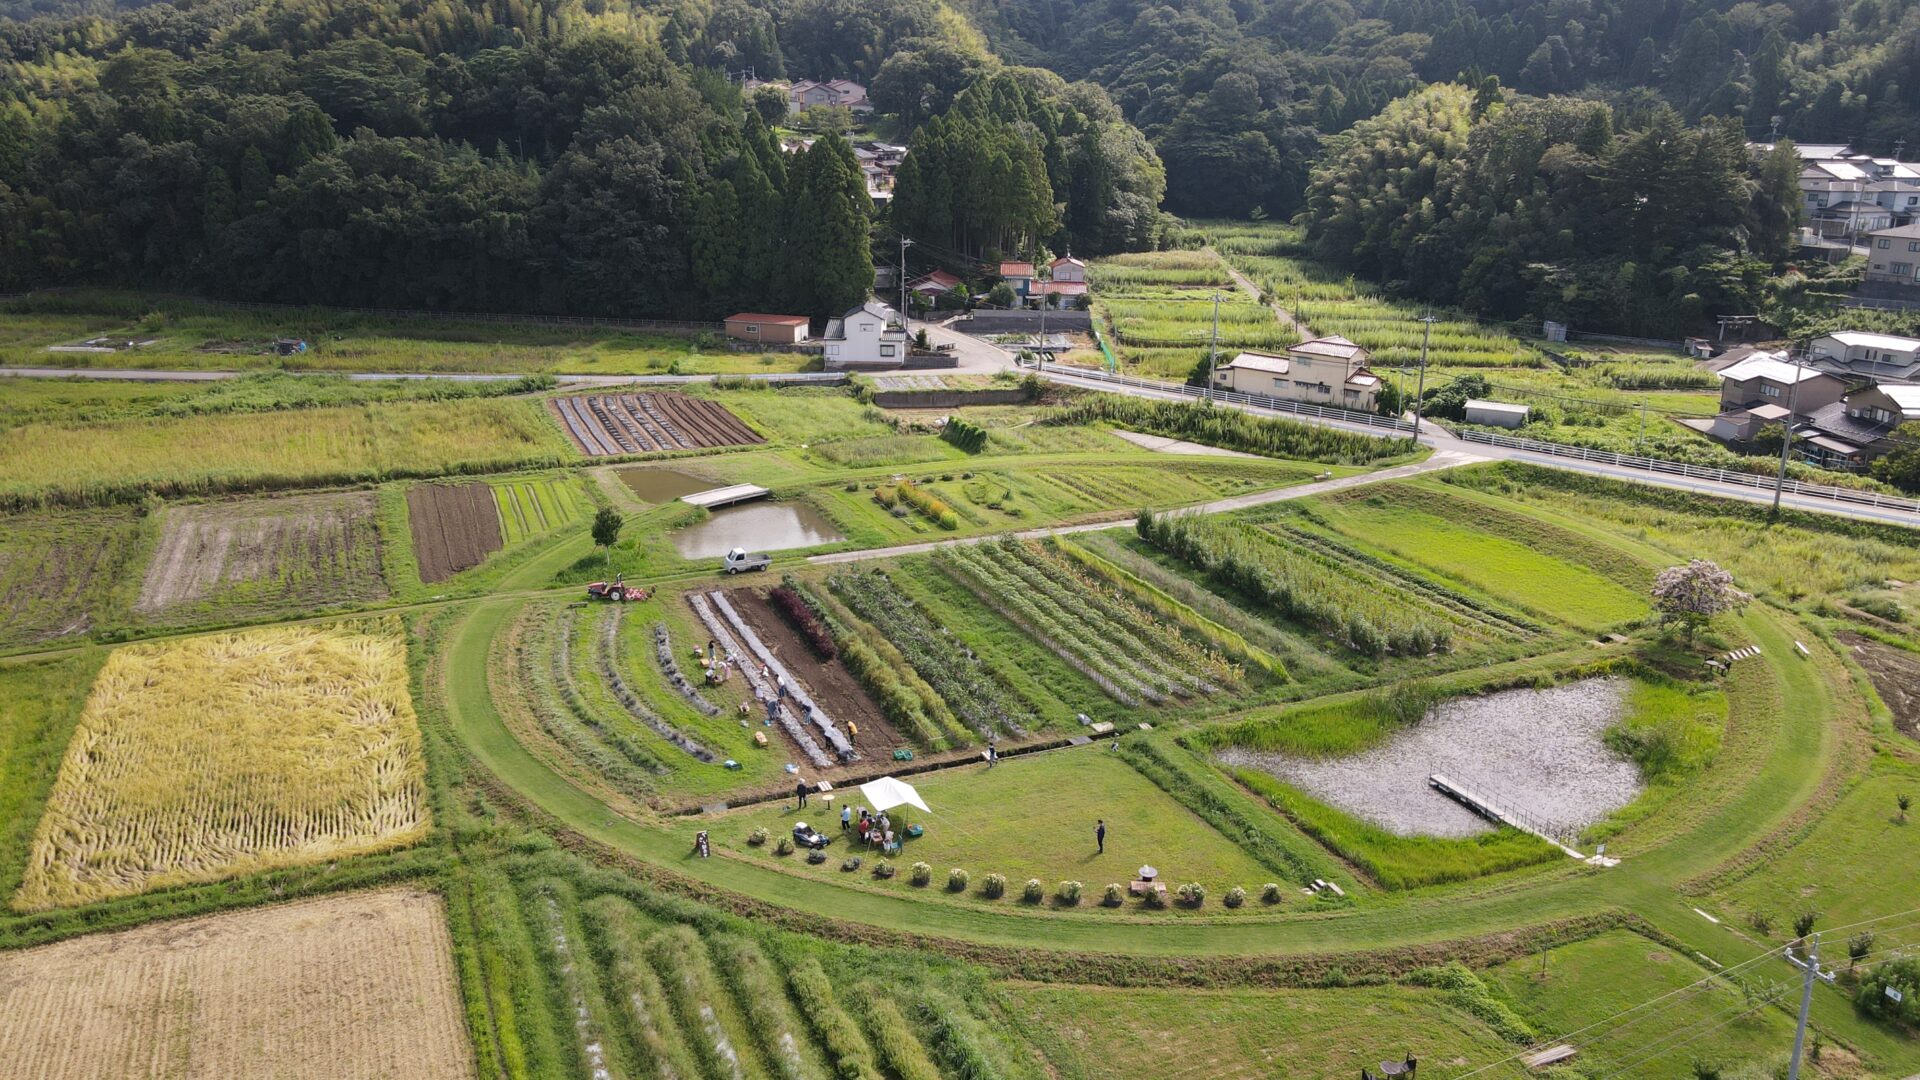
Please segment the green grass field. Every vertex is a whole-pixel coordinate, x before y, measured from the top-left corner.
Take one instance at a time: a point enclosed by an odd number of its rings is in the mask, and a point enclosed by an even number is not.
[[[28,424],[0,430],[0,503],[15,505],[134,501],[144,492],[174,495],[489,471],[558,464],[573,457],[571,449],[535,401],[481,399],[442,403],[417,402],[172,419],[142,419],[93,424]],[[48,445],[63,447],[59,455],[44,452]]]
[[[1103,747],[1086,747],[1005,760],[990,770],[982,763],[909,778],[933,813],[908,808],[896,816],[896,829],[911,821],[922,825],[927,834],[908,843],[896,862],[903,874],[876,887],[931,899],[946,898],[947,871],[957,866],[971,874],[964,901],[1020,905],[1020,888],[1029,877],[1043,881],[1050,900],[1059,881],[1078,880],[1086,887],[1080,907],[1099,913],[1099,892],[1108,882],[1130,882],[1142,863],[1157,866],[1171,886],[1198,880],[1215,898],[1236,884],[1253,893],[1274,875]],[[828,880],[869,877],[840,871],[839,861],[858,850],[857,840],[834,843],[828,864],[809,866],[798,856],[783,857],[744,844],[747,833],[761,826],[776,838],[788,834],[797,819],[839,836],[838,807],[860,802],[859,790],[848,787],[830,810],[817,801],[797,812],[791,801],[729,814],[715,839],[753,859],[778,860],[784,869]],[[907,883],[906,867],[921,860],[932,866],[935,880],[921,891]],[[1003,874],[1009,883],[1007,897],[990,902],[979,891],[989,873]],[[1109,828],[1105,854],[1096,852],[1094,828],[1102,818]]]
[[[1035,1040],[1061,1077],[1071,1080],[1124,1076],[1148,1076],[1201,1080],[1223,1077],[1288,1077],[1348,1080],[1363,1066],[1376,1071],[1379,1062],[1417,1051],[1422,1075],[1456,1076],[1464,1063],[1497,1060],[1513,1052],[1484,1022],[1450,1004],[1442,991],[1376,987],[1309,991],[1117,989],[1022,983],[1001,990],[1034,1031]],[[1525,1073],[1509,1067],[1480,1075],[1506,1080]]]
[[[121,622],[139,590],[138,559],[153,530],[149,519],[129,506],[86,510],[26,511],[0,515],[0,648],[12,648],[74,636]]]
[[[1426,569],[1470,591],[1494,597],[1530,613],[1589,631],[1598,630],[1647,617],[1647,601],[1591,567],[1557,556],[1517,538],[1486,534],[1461,521],[1415,509],[1419,498],[1393,499],[1364,492],[1347,500],[1313,500],[1313,513],[1354,543],[1374,548]]]
[[[629,374],[734,374],[801,371],[812,358],[802,353],[729,351],[718,329],[704,334],[665,334],[614,328],[368,315],[322,308],[243,311],[172,298],[100,291],[15,302],[0,308],[10,329],[0,339],[0,362],[7,365],[261,371],[552,373]],[[103,353],[49,352],[48,346],[73,345],[96,336],[154,341],[146,346]],[[276,354],[272,342],[282,337],[302,338],[310,350],[284,357]]]

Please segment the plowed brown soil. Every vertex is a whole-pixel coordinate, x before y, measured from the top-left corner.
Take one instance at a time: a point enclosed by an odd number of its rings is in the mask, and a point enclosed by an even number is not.
[[[1838,633],[1840,642],[1851,651],[1854,659],[1867,673],[1876,691],[1891,713],[1898,731],[1920,739],[1920,656],[1848,631]]]
[[[849,733],[855,749],[865,761],[886,760],[895,748],[911,745],[891,725],[857,679],[838,659],[821,663],[803,639],[783,620],[759,591],[744,588],[727,591],[727,597],[764,642],[844,731],[850,721],[858,731]]]
[[[442,905],[437,895],[403,888],[337,896],[98,934],[0,955],[0,1075],[45,1080],[108,1080],[155,1077],[216,1080],[253,1077],[353,1080],[399,1077],[471,1078],[473,1067]]]
[[[133,610],[149,616],[206,601],[220,606],[225,614],[265,614],[297,607],[379,599],[386,596],[375,517],[375,496],[369,491],[238,500],[170,507],[162,513],[163,531]]]
[[[485,483],[425,484],[412,486],[407,493],[410,526],[421,581],[428,583],[440,582],[479,563],[503,546],[501,523],[492,487]]]
[[[725,407],[706,399],[671,393],[573,395],[548,399],[548,407],[580,452],[591,457],[751,444],[765,441]]]

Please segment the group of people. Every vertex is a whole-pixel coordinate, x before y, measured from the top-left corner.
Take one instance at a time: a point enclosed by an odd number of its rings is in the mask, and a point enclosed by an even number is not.
[[[841,821],[843,832],[855,832],[863,843],[874,843],[890,850],[895,842],[895,836],[889,816],[883,810],[877,815],[871,815],[864,806],[858,809],[857,820],[854,807],[846,806],[842,808]]]
[[[736,653],[729,650],[722,654],[718,642],[714,639],[710,638],[704,651],[695,654],[703,666],[705,678],[709,684],[719,684],[727,682],[740,661]]]

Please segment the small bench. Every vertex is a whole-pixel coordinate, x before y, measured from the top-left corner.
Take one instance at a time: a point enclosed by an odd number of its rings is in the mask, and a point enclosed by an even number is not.
[[[1576,1056],[1577,1050],[1574,1046],[1567,1044],[1559,1044],[1536,1052],[1521,1058],[1521,1064],[1528,1069],[1541,1069],[1564,1062]]]
[[[1150,893],[1155,894],[1163,900],[1168,892],[1164,883],[1157,881],[1135,880],[1129,884],[1129,891],[1132,895],[1144,896]]]

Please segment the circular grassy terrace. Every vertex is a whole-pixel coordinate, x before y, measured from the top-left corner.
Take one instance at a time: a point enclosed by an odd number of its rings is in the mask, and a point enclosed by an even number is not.
[[[531,806],[588,842],[740,898],[873,930],[1010,948],[1167,955],[1321,954],[1377,950],[1473,938],[1608,912],[1631,913],[1701,949],[1741,957],[1752,950],[1696,915],[1677,886],[1735,860],[1792,819],[1823,787],[1837,748],[1855,727],[1861,709],[1837,660],[1823,651],[1802,660],[1794,650],[1795,626],[1778,612],[1758,610],[1742,618],[1741,629],[1763,645],[1765,659],[1741,665],[1728,680],[1729,723],[1720,763],[1656,816],[1612,842],[1622,865],[1601,871],[1570,863],[1541,872],[1416,893],[1378,897],[1356,910],[1306,913],[1264,909],[1257,901],[1238,912],[1223,911],[1214,899],[1195,913],[1104,909],[1089,901],[1067,909],[1017,902],[1018,868],[1060,865],[1004,848],[996,860],[991,845],[1010,843],[1005,832],[979,838],[979,853],[967,858],[966,836],[941,842],[942,861],[981,876],[992,870],[1009,874],[1009,898],[988,904],[938,896],[949,865],[936,865],[934,886],[918,891],[901,879],[873,886],[865,873],[841,874],[836,863],[797,871],[741,843],[752,825],[791,820],[766,810],[665,821],[623,817],[539,761],[516,742],[493,707],[484,676],[488,644],[508,620],[510,601],[475,603],[449,634],[443,691],[448,721],[472,756]],[[1046,874],[1047,887],[1069,875],[1086,883],[1091,899],[1107,880],[1122,880],[1134,864],[1116,861],[1114,871]],[[1003,806],[1007,815],[1029,815],[1032,830],[1068,830],[1037,805]],[[715,831],[716,857],[693,858],[691,836],[700,827]],[[965,797],[961,779],[937,782],[948,798]],[[1072,836],[1070,843],[1091,850],[1091,837]],[[1085,815],[1075,797],[1072,820]]]

